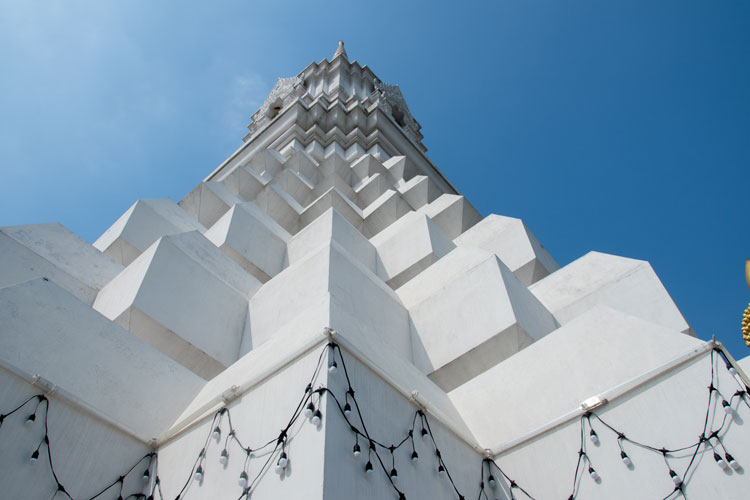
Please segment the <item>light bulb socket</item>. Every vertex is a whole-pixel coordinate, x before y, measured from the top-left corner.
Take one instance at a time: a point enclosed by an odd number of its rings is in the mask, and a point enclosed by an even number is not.
[[[39,456],[39,450],[37,449],[32,453],[30,457],[30,461],[35,462],[38,460]]]
[[[322,418],[322,412],[318,409],[316,409],[311,420],[311,421],[315,426],[320,425]]]
[[[443,474],[445,473],[445,469],[443,465],[441,463],[438,468],[438,472],[439,474]]]
[[[223,449],[220,455],[220,456],[219,460],[222,465],[226,465],[228,462],[228,458],[229,458],[227,449]]]
[[[352,409],[350,404],[347,402],[346,402],[343,409],[344,414],[348,416],[350,414],[351,414]]]
[[[365,472],[368,473],[372,472],[373,468],[372,462],[368,460],[368,461],[365,466]]]
[[[669,474],[675,485],[679,486],[682,482],[682,480],[678,474],[674,471],[670,469]]]
[[[212,434],[213,438],[217,440],[219,440],[221,436],[221,431],[219,427],[217,426],[216,426],[213,431]]]
[[[246,471],[242,471],[239,477],[238,484],[240,487],[244,488],[247,486],[248,480],[248,475]]]
[[[331,361],[333,362],[329,365],[328,370],[330,374],[335,374],[337,371],[337,365],[336,361]]]
[[[417,461],[419,457],[418,453],[414,450],[411,455],[411,460],[415,462]]]
[[[36,418],[36,417],[35,413],[28,416],[25,422],[25,425],[29,426],[33,424],[35,422]]]
[[[488,477],[488,483],[491,488],[493,488],[496,486],[496,482],[494,477],[491,473]]]
[[[144,470],[142,477],[144,481],[148,481],[150,478],[150,473],[148,469]]]
[[[315,411],[315,407],[313,403],[309,402],[304,411],[304,415],[308,418],[312,417]]]
[[[422,427],[421,431],[421,435],[424,439],[429,434],[426,428]]]
[[[394,479],[398,477],[398,473],[396,469],[394,467],[390,472],[390,476],[393,480]]]
[[[590,439],[594,444],[598,444],[599,441],[597,433],[592,429],[590,431]]]

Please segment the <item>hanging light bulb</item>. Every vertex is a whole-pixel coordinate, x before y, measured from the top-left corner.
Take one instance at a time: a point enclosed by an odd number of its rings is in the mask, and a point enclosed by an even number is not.
[[[632,461],[627,454],[623,451],[621,451],[621,458],[624,464],[629,467],[632,463]]]
[[[411,459],[413,462],[417,462],[419,457],[418,453],[414,450],[411,455]]]
[[[283,469],[287,468],[288,464],[288,460],[287,455],[283,450],[278,461],[278,466],[282,468]]]
[[[328,370],[331,375],[334,375],[337,371],[337,364],[335,360],[329,365]]]
[[[488,483],[491,488],[495,488],[496,484],[496,482],[494,477],[491,473],[488,478]]]
[[[731,454],[727,453],[726,452],[725,457],[725,458],[731,468],[737,471],[741,469],[741,465],[737,462]]]
[[[596,481],[598,481],[600,478],[598,472],[592,467],[590,465],[588,471],[591,477]]]
[[[729,467],[727,463],[718,453],[714,452],[713,456],[717,464],[722,470],[726,470]]]
[[[421,431],[421,435],[424,439],[429,434],[425,427],[422,427]]]
[[[357,443],[356,442],[353,448],[353,454],[355,458],[358,458],[361,453],[361,449],[359,444]]]
[[[373,470],[373,466],[370,460],[369,462],[369,459],[365,466],[365,472],[367,473],[371,473]]]
[[[597,445],[599,442],[598,436],[596,432],[592,429],[590,431],[590,440],[591,440],[593,444]]]
[[[24,424],[28,426],[32,425],[35,421],[36,420],[36,416],[35,413],[30,415],[29,415],[24,423]]]
[[[313,414],[315,411],[315,407],[313,403],[309,402],[304,411],[304,414],[306,418],[311,418]]]
[[[32,463],[36,463],[39,457],[39,451],[37,448],[31,455],[30,460]]]
[[[733,411],[734,411],[730,404],[726,400],[722,400],[722,405],[725,413],[729,416],[733,416]]]
[[[319,409],[315,410],[315,411],[311,420],[311,423],[316,426],[320,425],[321,423],[322,418],[322,414],[320,410]]]
[[[727,363],[726,366],[727,369],[731,375],[736,376],[738,372],[737,372],[736,368],[729,363]]]
[[[248,483],[248,475],[246,471],[242,471],[239,477],[238,484],[241,488],[245,489]]]
[[[199,465],[195,471],[194,476],[194,478],[195,480],[200,482],[203,478],[203,470],[202,466]]]
[[[344,406],[343,411],[346,416],[348,416],[350,415],[352,410],[351,406],[348,401],[347,401]]]
[[[148,469],[145,469],[142,476],[143,481],[148,481],[150,478],[150,473]]]
[[[669,474],[675,485],[678,486],[682,483],[682,480],[678,474],[674,471],[670,469]]]
[[[443,474],[445,473],[445,469],[443,465],[441,463],[438,468],[438,473],[442,475]]]
[[[398,473],[396,469],[397,468],[393,468],[390,472],[390,476],[392,479],[396,479],[398,477]]]
[[[219,460],[220,464],[225,465],[228,463],[228,458],[229,458],[227,449],[223,449],[220,455]]]
[[[218,441],[220,439],[221,435],[221,431],[219,427],[220,426],[216,426],[213,431],[212,434],[213,439],[217,440]]]

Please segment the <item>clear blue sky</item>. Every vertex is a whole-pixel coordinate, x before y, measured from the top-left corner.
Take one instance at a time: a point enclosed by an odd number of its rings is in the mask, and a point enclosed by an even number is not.
[[[345,40],[349,57],[369,66],[383,81],[399,84],[415,117],[420,121],[431,158],[483,215],[495,213],[523,218],[562,266],[592,250],[649,260],[681,310],[702,338],[716,334],[738,358],[750,354],[740,336],[741,313],[750,300],[744,280],[744,260],[750,258],[750,5],[748,1],[607,1],[387,2],[236,1],[216,2],[88,1],[0,2],[0,226],[57,221],[92,242],[138,198],[169,197],[178,201],[240,144],[251,114],[258,108],[278,76],[294,76],[310,62],[331,56],[339,39]]]

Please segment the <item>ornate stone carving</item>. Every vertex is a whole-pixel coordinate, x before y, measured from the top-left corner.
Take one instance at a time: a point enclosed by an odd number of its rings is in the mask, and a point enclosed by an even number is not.
[[[372,94],[376,98],[381,102],[386,110],[410,137],[418,143],[421,139],[419,132],[421,127],[411,114],[398,85],[387,84],[376,80],[374,84],[375,89]]]
[[[252,122],[248,127],[251,134],[263,126],[276,116],[280,110],[288,104],[295,98],[304,95],[305,89],[302,77],[297,76],[286,78],[279,78],[260,109],[251,116]]]

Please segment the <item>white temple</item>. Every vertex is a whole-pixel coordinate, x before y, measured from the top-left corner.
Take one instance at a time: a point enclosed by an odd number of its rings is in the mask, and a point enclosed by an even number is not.
[[[427,157],[420,130],[398,86],[381,82],[369,68],[350,61],[341,43],[331,59],[311,64],[295,77],[279,79],[260,110],[254,113],[242,146],[180,201],[149,199],[137,201],[91,246],[57,223],[0,228],[0,495],[9,499],[173,498],[186,499],[537,499],[747,499],[750,492],[750,398],[750,358],[736,362],[720,344],[698,340],[647,261],[592,252],[561,268],[521,220],[498,215],[481,216]]]

